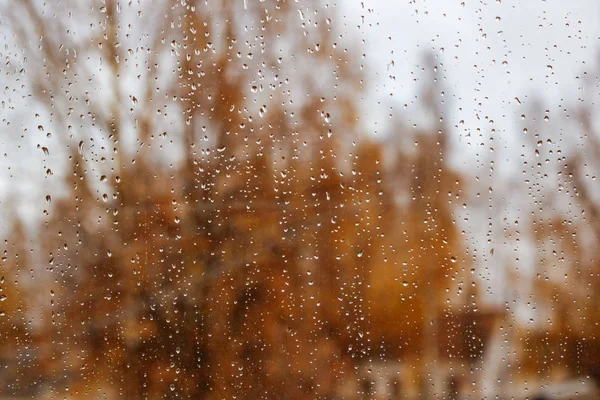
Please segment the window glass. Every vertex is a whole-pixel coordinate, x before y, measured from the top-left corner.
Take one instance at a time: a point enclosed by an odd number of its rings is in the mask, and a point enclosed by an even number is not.
[[[600,399],[600,202],[599,65],[600,4],[592,1],[442,0],[0,0],[1,107],[0,168],[0,399]]]

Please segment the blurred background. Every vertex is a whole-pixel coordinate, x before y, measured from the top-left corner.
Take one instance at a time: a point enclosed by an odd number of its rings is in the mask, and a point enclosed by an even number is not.
[[[1,105],[0,168],[0,399],[600,399],[600,190],[599,73],[600,3],[590,0],[456,0],[19,0],[0,0]]]

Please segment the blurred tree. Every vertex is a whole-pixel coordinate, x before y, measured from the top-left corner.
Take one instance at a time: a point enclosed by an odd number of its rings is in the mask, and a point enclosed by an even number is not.
[[[33,94],[45,107],[56,135],[55,150],[68,160],[64,197],[55,200],[49,216],[43,221],[42,254],[51,261],[48,275],[38,281],[40,292],[52,285],[54,303],[51,320],[38,330],[39,346],[51,354],[41,373],[48,378],[53,396],[149,398],[334,398],[342,382],[354,379],[357,364],[379,353],[382,343],[390,343],[393,357],[435,349],[421,338],[440,334],[426,330],[441,312],[443,291],[450,279],[460,280],[457,256],[461,251],[448,194],[456,195],[461,187],[446,160],[448,145],[437,85],[425,96],[436,122],[433,130],[414,135],[419,145],[413,152],[396,149],[388,156],[384,144],[367,138],[361,130],[359,110],[364,85],[360,58],[345,48],[346,38],[334,29],[334,11],[317,1],[245,3],[229,0],[214,3],[167,0],[144,4],[111,0],[93,2],[93,8],[74,1],[60,4],[24,0],[11,8],[14,28],[28,58],[27,78]],[[411,193],[408,205],[400,204],[398,192]],[[393,175],[407,177],[402,185]],[[435,359],[424,357],[430,368]]]
[[[536,311],[535,319],[525,334],[529,351],[528,363],[530,370],[540,374],[550,368],[564,368],[574,375],[594,375],[600,368],[597,357],[600,347],[597,327],[600,322],[600,313],[595,305],[599,301],[598,254],[600,204],[595,181],[599,168],[600,142],[593,123],[592,98],[585,97],[580,104],[565,109],[567,118],[552,115],[538,100],[531,109],[522,153],[523,176],[529,198],[531,217],[530,237],[536,252],[536,259],[534,275],[531,285],[533,292],[530,298]],[[563,136],[565,131],[574,132],[568,143],[564,141]],[[554,124],[546,123],[554,119]]]
[[[39,370],[39,366],[34,359],[37,351],[32,339],[31,315],[32,311],[29,306],[28,287],[31,283],[26,271],[31,262],[27,254],[26,245],[28,238],[24,225],[17,220],[12,228],[10,235],[4,242],[2,248],[2,257],[0,265],[0,382],[6,390],[5,394],[20,395],[29,395],[39,388],[41,375]]]

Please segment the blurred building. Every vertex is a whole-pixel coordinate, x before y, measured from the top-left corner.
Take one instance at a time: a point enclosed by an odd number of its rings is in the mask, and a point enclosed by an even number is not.
[[[423,349],[413,348],[404,353],[403,357],[390,356],[373,360],[363,360],[357,368],[357,373],[340,386],[340,397],[351,399],[373,398],[378,399],[412,399],[441,398],[458,400],[480,398],[482,393],[493,392],[497,393],[500,389],[497,383],[504,372],[503,366],[504,360],[499,355],[498,349],[502,350],[503,342],[501,325],[506,314],[501,310],[492,309],[483,311],[449,311],[440,316],[434,324],[437,328],[436,339],[427,343],[435,343],[434,360],[430,363],[424,363]]]

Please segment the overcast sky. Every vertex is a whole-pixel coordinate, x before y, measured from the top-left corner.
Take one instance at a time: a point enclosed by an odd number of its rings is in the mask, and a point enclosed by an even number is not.
[[[581,78],[583,71],[595,72],[600,32],[600,2],[595,0],[413,0],[343,0],[342,7],[349,33],[356,29],[365,40],[364,51],[368,64],[377,71],[376,88],[382,96],[391,96],[400,104],[410,103],[418,92],[418,86],[413,79],[421,66],[420,57],[425,51],[435,51],[444,67],[440,68],[448,98],[452,127],[462,120],[461,129],[465,132],[482,126],[485,115],[495,121],[497,130],[512,129],[534,95],[542,98],[555,108],[580,96]],[[371,119],[380,120],[387,114],[387,110],[373,110]]]

